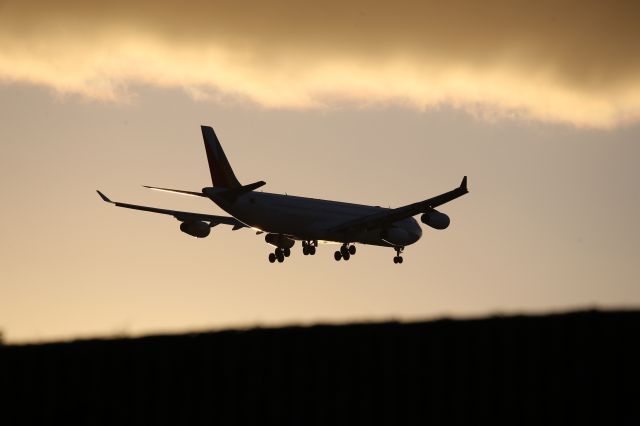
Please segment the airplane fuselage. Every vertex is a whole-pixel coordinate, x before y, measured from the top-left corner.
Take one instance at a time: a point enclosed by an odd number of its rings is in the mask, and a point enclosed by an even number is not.
[[[391,243],[389,237],[378,229],[357,232],[353,234],[329,231],[333,226],[354,219],[388,210],[380,207],[303,197],[262,192],[252,192],[241,196],[231,202],[218,197],[211,198],[220,208],[247,225],[265,232],[284,235],[297,240],[312,240],[345,243],[356,242],[366,244],[384,246],[405,246],[417,242],[422,234],[422,229],[413,217],[394,222],[390,228],[394,234]]]

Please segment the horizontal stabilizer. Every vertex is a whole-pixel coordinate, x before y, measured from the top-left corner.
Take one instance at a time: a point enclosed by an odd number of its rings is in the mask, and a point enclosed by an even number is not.
[[[205,195],[200,192],[181,190],[165,188],[143,185],[143,187],[154,190],[159,191],[173,193],[192,196],[206,197]]]
[[[267,183],[264,181],[259,181],[254,183],[253,183],[236,188],[230,189],[227,191],[224,192],[226,193],[233,194],[236,196],[252,191],[265,185]]]
[[[203,190],[205,195],[203,196],[208,196],[214,199],[218,197],[222,198],[230,202],[234,202],[239,196],[252,191],[265,185],[267,183],[264,181],[258,181],[250,184],[233,188],[220,188],[216,187],[210,188],[206,188]]]

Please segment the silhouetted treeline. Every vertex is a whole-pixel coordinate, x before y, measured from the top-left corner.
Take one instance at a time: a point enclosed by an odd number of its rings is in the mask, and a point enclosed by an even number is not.
[[[125,424],[296,425],[376,424],[391,425],[495,424],[640,425],[640,312],[602,312],[592,311],[559,315],[502,317],[474,320],[444,320],[415,323],[391,323],[262,329],[111,340],[91,340],[56,344],[0,346],[0,379],[4,396],[1,405],[2,424]]]

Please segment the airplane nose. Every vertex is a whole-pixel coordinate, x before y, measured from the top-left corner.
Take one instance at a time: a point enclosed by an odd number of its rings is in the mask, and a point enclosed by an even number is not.
[[[409,232],[410,235],[412,240],[411,244],[415,243],[416,242],[421,238],[422,234],[422,228],[421,228],[414,219],[414,225],[410,231]]]

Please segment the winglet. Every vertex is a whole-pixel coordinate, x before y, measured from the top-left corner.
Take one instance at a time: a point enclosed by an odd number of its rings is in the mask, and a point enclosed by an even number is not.
[[[468,191],[467,188],[467,176],[464,176],[460,185],[460,188],[466,191]]]
[[[103,201],[110,203],[113,203],[110,199],[101,192],[98,189],[97,192]]]

